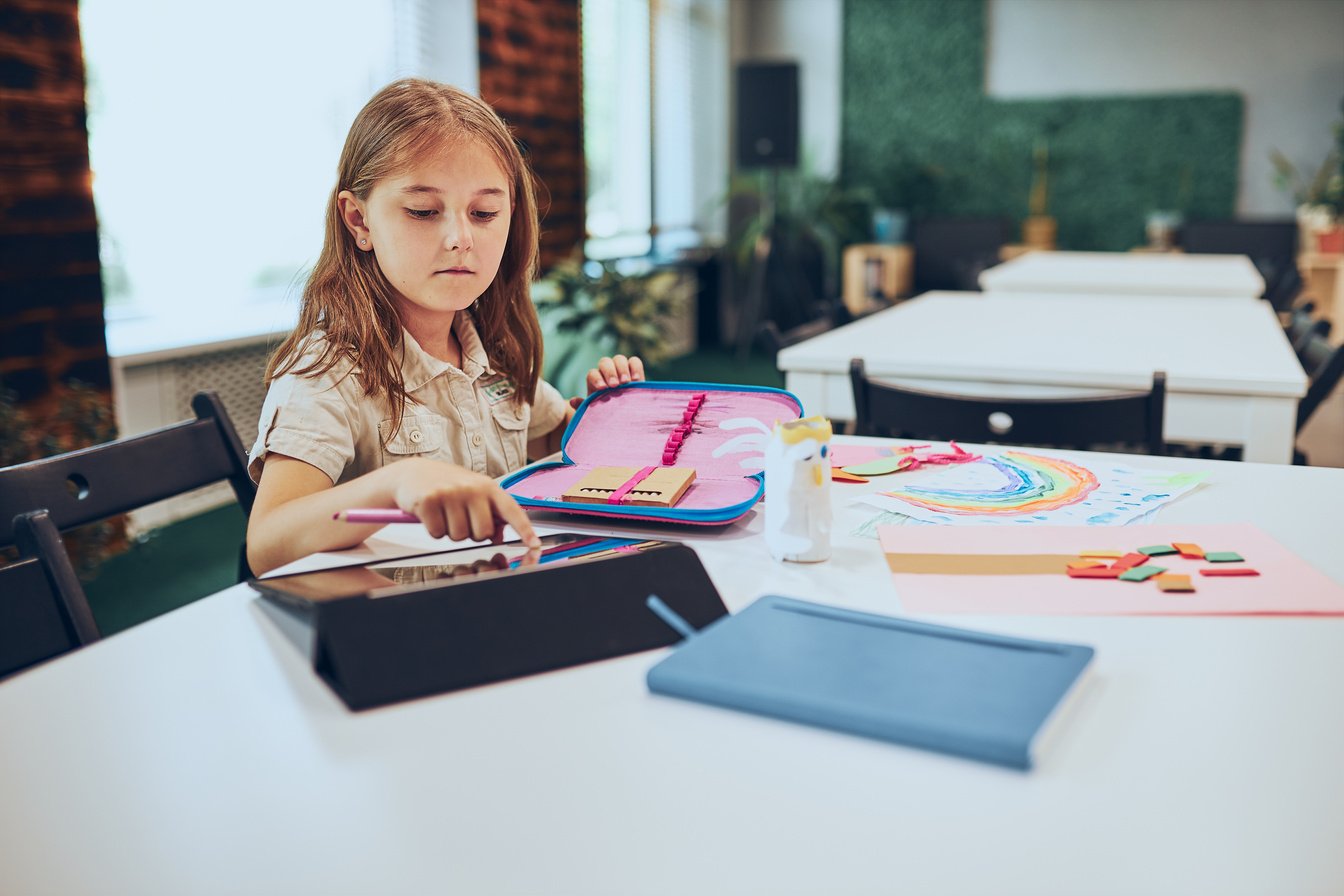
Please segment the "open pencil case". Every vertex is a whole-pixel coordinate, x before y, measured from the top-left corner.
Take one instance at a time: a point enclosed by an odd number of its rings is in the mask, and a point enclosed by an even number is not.
[[[764,493],[762,467],[765,444],[776,422],[798,419],[803,413],[800,401],[782,388],[679,382],[636,382],[591,394],[580,406],[563,435],[560,462],[539,462],[505,477],[500,484],[524,507],[589,515],[699,524],[729,523],[747,513]],[[671,466],[695,470],[693,481],[672,507],[644,506],[629,503],[629,489],[596,503],[573,503],[560,497],[599,467],[625,467],[637,472],[629,486],[634,488],[640,474]]]

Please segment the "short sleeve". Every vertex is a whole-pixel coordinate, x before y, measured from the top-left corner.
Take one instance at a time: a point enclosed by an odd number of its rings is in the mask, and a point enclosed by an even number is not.
[[[569,405],[557,389],[546,381],[539,379],[533,404],[526,438],[530,441],[548,434],[564,421]]]
[[[336,484],[355,458],[355,445],[358,437],[355,410],[342,387],[353,383],[352,376],[340,381],[331,371],[318,377],[286,374],[272,382],[263,405],[258,425],[258,435],[249,455],[248,471],[253,481],[259,482],[266,457],[273,452],[307,462],[323,472]]]

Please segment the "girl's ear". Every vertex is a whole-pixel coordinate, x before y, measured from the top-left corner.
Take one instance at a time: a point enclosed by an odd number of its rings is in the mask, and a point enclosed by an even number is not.
[[[338,210],[343,223],[354,239],[358,248],[365,251],[371,251],[374,247],[365,216],[365,203],[359,199],[350,190],[341,190],[337,196]]]

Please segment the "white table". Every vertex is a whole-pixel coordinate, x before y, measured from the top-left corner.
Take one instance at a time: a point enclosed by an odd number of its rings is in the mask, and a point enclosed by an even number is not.
[[[854,415],[849,369],[850,358],[863,357],[868,375],[915,387],[965,394],[1056,396],[1148,388],[1157,369],[1167,373],[1165,435],[1169,442],[1241,444],[1247,460],[1280,463],[1291,462],[1298,400],[1306,393],[1307,379],[1269,305],[1261,301],[1209,303],[1206,299],[1100,296],[1084,299],[1062,295],[1016,296],[1011,302],[974,292],[932,292],[779,351],[776,364],[786,375],[786,387],[800,398],[807,412],[847,421]]]
[[[25,894],[570,894],[983,894],[1296,894],[1344,892],[1344,618],[924,616],[928,620],[991,631],[1093,644],[1097,650],[1095,680],[1050,751],[1030,774],[647,694],[643,676],[662,650],[354,715],[325,687],[255,595],[240,585],[0,684],[0,893]],[[1337,580],[1344,581],[1337,518],[1344,499],[1344,470],[1135,457],[1132,464],[1212,472],[1207,485],[1161,510],[1160,522],[1253,521]],[[820,565],[776,564],[761,545],[759,511],[723,532],[689,534],[731,611],[770,591],[899,616],[900,603],[875,542],[847,535],[869,512],[842,502],[865,486],[836,486],[835,557]],[[415,527],[393,527],[388,538],[416,545]]]
[[[1265,284],[1255,265],[1245,255],[1042,251],[1027,253],[985,270],[979,276],[979,286],[988,293],[1048,293],[1219,297],[1254,299],[1264,294]]]

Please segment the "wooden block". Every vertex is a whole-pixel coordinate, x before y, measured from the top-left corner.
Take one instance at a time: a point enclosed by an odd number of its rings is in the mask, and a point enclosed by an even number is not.
[[[1086,568],[1069,568],[1065,571],[1070,578],[1118,579],[1124,570],[1109,566],[1097,566]]]
[[[1155,566],[1139,566],[1124,570],[1118,578],[1123,581],[1130,581],[1141,582],[1160,574],[1166,572],[1166,568]]]
[[[1190,559],[1203,559],[1205,555],[1203,550],[1198,544],[1173,542],[1172,545],[1180,554],[1183,558]]]
[[[1160,590],[1166,592],[1195,592],[1189,575],[1180,575],[1167,573],[1159,575],[1154,579]]]
[[[1147,556],[1159,556],[1178,553],[1178,549],[1171,545],[1165,544],[1137,548],[1139,552]]]
[[[695,471],[692,467],[657,467],[627,492],[619,503],[626,505],[664,507],[672,507],[677,503],[695,478]],[[561,500],[578,503],[607,504],[613,494],[640,472],[641,467],[596,467],[561,495]]]
[[[1209,562],[1219,563],[1232,562],[1244,562],[1244,558],[1236,552],[1225,551],[1223,552],[1205,552],[1204,559]]]
[[[1135,552],[1127,554],[1115,561],[1114,566],[1123,570],[1143,565],[1148,559],[1147,555]]]
[[[1254,576],[1260,575],[1258,571],[1249,567],[1216,567],[1214,568],[1202,568],[1198,571],[1201,575],[1215,577]]]

